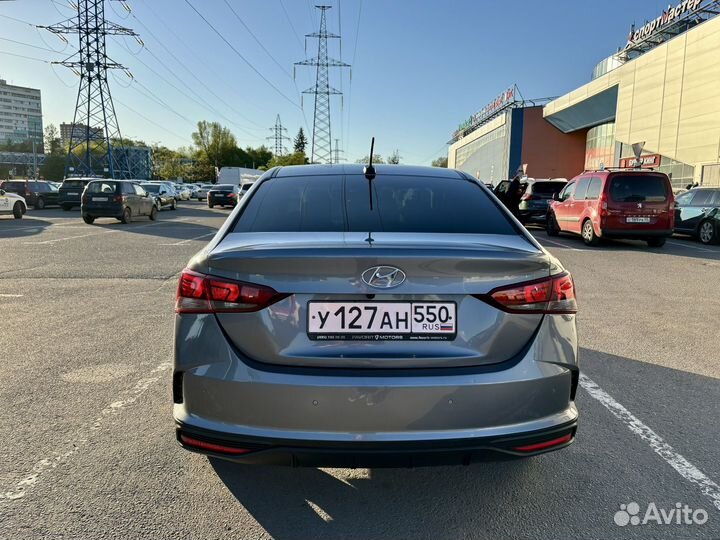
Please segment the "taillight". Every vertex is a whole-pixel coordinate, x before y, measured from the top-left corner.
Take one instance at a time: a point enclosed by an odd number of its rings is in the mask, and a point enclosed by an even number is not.
[[[288,296],[287,294],[280,294],[270,287],[206,275],[189,270],[184,270],[180,277],[176,300],[176,313],[183,313],[251,312],[260,310]]]
[[[229,194],[228,195],[229,198],[234,198],[236,196],[235,193],[231,193]]]
[[[120,203],[126,201],[126,197],[122,195],[116,195],[113,197],[113,201],[116,202]]]
[[[608,214],[608,210],[607,195],[604,193],[602,193],[599,198],[598,204],[600,209],[600,216],[605,218]]]
[[[512,313],[551,313],[556,314],[563,313],[568,314],[577,312],[577,306],[573,279],[569,273],[565,272],[551,277],[494,289],[487,295],[477,295],[476,297],[484,301],[488,301],[503,310]]]

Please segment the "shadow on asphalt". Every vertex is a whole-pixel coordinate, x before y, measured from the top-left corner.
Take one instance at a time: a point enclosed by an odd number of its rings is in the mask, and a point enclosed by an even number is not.
[[[0,217],[0,239],[7,238],[18,238],[29,237],[40,233],[53,224],[52,222],[31,217],[26,214],[22,219],[14,219],[11,217],[5,220],[5,216]]]
[[[87,225],[87,231],[96,228],[119,231],[129,234],[137,234],[149,237],[169,239],[179,241],[184,241],[200,237],[206,241],[210,241],[211,235],[216,232],[218,228],[196,223],[191,223],[169,219],[163,214],[159,214],[157,222],[150,221],[147,217],[134,218],[130,224],[124,224],[112,218],[98,218],[93,225]]]
[[[463,526],[455,522],[454,511],[446,506],[461,505],[463,515],[469,507],[476,507],[478,515],[496,511],[499,503],[478,487],[485,485],[506,485],[508,490],[522,492],[523,486],[533,478],[536,472],[532,459],[449,467],[431,467],[412,469],[358,469],[359,477],[340,480],[322,469],[306,468],[244,466],[210,457],[210,464],[232,494],[274,540],[302,540],[324,538],[340,538],[347,539],[428,537],[429,531],[445,530],[447,538],[455,538],[453,531]]]

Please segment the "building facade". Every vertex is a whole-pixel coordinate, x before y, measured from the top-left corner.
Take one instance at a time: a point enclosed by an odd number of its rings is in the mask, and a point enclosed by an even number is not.
[[[461,125],[454,134],[448,152],[448,167],[454,168],[468,172],[483,182],[495,184],[505,179],[511,178],[521,166],[526,165],[527,175],[537,178],[573,177],[582,166],[585,150],[585,133],[564,134],[543,119],[543,107],[537,103],[548,100],[531,101],[520,98],[518,88],[512,87]]]
[[[585,169],[632,165],[634,161],[633,143],[644,143],[642,165],[669,174],[675,187],[684,187],[691,183],[720,186],[720,16],[720,0],[687,0],[668,8],[641,28],[632,30],[627,45],[617,53],[597,65],[590,82],[548,103],[544,108],[544,118],[564,133],[585,134]]]
[[[104,130],[100,127],[92,127],[88,128],[85,124],[79,123],[60,123],[60,137],[64,148],[65,147],[69,146],[71,140],[86,140],[86,132],[89,128],[89,138],[92,140],[96,139],[99,140],[104,140]]]
[[[11,85],[4,80],[0,78],[0,144],[4,148],[15,149],[19,151],[32,151],[32,143],[36,142],[36,152],[42,152],[43,144],[43,131],[41,97],[41,91],[37,89]]]

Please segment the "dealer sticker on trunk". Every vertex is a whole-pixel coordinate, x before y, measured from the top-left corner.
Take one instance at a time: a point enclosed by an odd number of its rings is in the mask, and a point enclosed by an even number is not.
[[[455,338],[457,331],[456,303],[452,302],[309,302],[307,312],[308,338],[316,340],[450,340]]]

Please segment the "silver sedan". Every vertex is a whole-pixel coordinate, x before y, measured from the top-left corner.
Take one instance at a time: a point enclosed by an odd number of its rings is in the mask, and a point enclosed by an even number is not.
[[[392,165],[365,172],[360,165],[313,165],[271,169],[256,181],[212,241],[189,262],[179,280],[175,322],[174,415],[178,442],[186,449],[249,464],[356,467],[467,463],[480,459],[530,456],[566,447],[574,441],[578,417],[575,396],[579,378],[573,278],[504,208],[486,187],[461,171]]]

